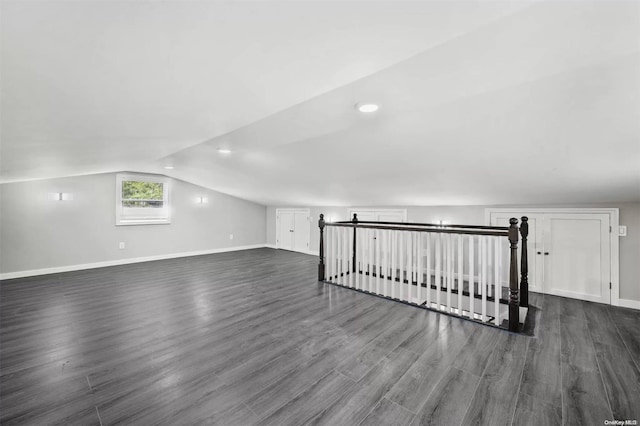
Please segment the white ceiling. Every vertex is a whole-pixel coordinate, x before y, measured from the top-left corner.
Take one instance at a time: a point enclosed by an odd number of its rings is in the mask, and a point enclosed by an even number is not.
[[[170,1],[158,2],[2,1],[0,178],[2,182],[124,170],[162,173],[267,205],[434,205],[572,203],[640,201],[640,2],[442,1],[385,2],[269,1],[254,2]],[[375,101],[382,106],[376,114],[362,115],[353,106],[360,101]],[[232,148],[232,155],[220,155],[218,147]]]

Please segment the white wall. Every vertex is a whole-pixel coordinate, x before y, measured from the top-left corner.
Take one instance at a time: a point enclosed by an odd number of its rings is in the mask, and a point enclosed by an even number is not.
[[[1,274],[91,263],[243,246],[264,244],[266,207],[177,180],[172,180],[171,198],[172,224],[159,225],[115,226],[115,174],[95,175],[5,184],[0,185],[0,270]],[[70,193],[74,198],[70,201],[52,201],[49,194],[57,192]],[[198,196],[209,198],[206,204],[195,203]],[[125,242],[125,250],[118,249],[119,242]],[[233,241],[228,238],[230,234],[234,235]]]
[[[620,209],[620,224],[627,226],[628,235],[620,238],[620,298],[636,301],[640,301],[640,203],[620,203],[616,204],[564,205],[532,206],[435,206],[431,207],[419,206],[387,206],[379,208],[407,208],[407,220],[411,222],[422,222],[437,223],[441,220],[454,224],[485,225],[485,207],[528,207],[532,208],[555,207],[607,207]],[[348,207],[311,207],[311,235],[310,244],[311,250],[317,252],[319,243],[319,234],[317,223],[320,213],[324,213],[326,218],[332,216],[334,220],[348,220]],[[280,207],[268,207],[266,215],[267,219],[266,243],[275,245],[275,209]],[[370,205],[365,208],[375,208]]]

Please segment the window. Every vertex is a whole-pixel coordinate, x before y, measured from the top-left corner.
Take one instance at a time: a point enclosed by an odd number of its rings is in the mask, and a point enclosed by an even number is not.
[[[170,180],[166,177],[150,175],[139,175],[117,174],[116,179],[116,225],[164,224],[170,223],[170,211],[169,200]]]

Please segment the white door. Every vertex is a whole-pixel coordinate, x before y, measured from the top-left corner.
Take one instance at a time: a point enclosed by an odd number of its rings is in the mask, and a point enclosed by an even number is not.
[[[609,214],[549,214],[545,215],[544,250],[541,254],[536,253],[536,257],[542,257],[544,264],[544,287],[546,293],[602,303],[610,303],[610,265]]]
[[[277,235],[276,248],[308,253],[309,249],[310,231],[310,213],[308,209],[276,209],[276,223]]]
[[[610,288],[611,266],[609,233],[610,219],[609,214],[575,212],[577,213],[540,213],[526,214],[529,219],[528,257],[529,265],[529,287],[532,291],[603,303],[610,303]],[[490,213],[490,224],[496,226],[508,226],[509,217],[521,218],[522,212],[501,212]]]
[[[294,212],[285,212],[281,211],[283,212],[279,212],[278,219],[278,226],[279,232],[277,244],[277,247],[282,249],[289,250],[293,249],[294,216]]]
[[[303,211],[294,213],[293,240],[293,251],[306,252],[309,250],[309,241],[310,233],[309,214]]]

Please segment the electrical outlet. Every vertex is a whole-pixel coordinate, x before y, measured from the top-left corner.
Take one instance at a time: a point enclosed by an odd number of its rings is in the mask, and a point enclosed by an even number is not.
[[[229,237],[230,240],[233,240],[234,236],[233,234],[230,234]]]
[[[119,249],[121,250],[125,249],[125,242],[120,242],[119,245]]]

